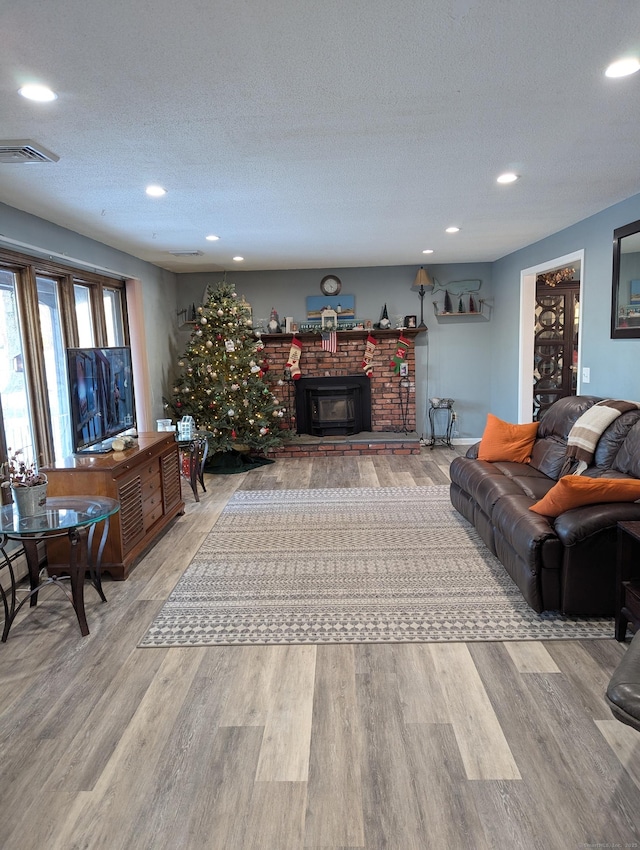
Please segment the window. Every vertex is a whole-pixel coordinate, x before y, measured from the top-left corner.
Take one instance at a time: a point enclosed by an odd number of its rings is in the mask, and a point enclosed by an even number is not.
[[[70,455],[73,448],[72,443],[66,362],[66,355],[63,340],[57,280],[36,276],[40,322],[51,428],[54,446],[55,459],[59,459]],[[90,340],[86,345],[91,346]]]
[[[73,347],[116,346],[129,345],[124,282],[0,249],[0,460],[6,458],[8,448],[25,450],[25,457],[43,466],[68,456],[72,450],[66,362],[66,348]]]
[[[111,347],[121,347],[126,345],[124,331],[125,327],[123,319],[123,301],[124,289],[112,289],[104,287],[103,290],[103,298],[107,337],[107,345]]]
[[[4,425],[4,434],[0,436],[0,450],[2,458],[6,458],[8,448],[14,451],[23,450],[25,460],[30,463],[34,458],[33,437],[30,418],[28,414],[29,406],[24,366],[23,349],[18,318],[18,310],[16,294],[16,274],[0,268],[0,395]]]
[[[95,343],[93,329],[93,320],[91,306],[91,294],[88,286],[78,284],[74,284],[74,292],[75,308],[78,330],[78,341],[79,347],[95,347]]]

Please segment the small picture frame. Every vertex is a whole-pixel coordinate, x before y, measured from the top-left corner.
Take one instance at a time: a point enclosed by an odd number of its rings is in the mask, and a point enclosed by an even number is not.
[[[408,315],[404,317],[404,327],[408,329],[415,329],[417,326],[417,315]]]

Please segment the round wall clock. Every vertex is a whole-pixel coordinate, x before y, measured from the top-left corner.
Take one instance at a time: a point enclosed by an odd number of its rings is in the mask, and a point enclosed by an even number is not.
[[[336,275],[327,275],[320,281],[320,288],[322,293],[327,296],[331,296],[339,294],[341,287],[341,281]]]

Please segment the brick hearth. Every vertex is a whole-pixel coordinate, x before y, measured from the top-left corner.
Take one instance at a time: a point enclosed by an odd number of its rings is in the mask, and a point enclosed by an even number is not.
[[[269,453],[274,457],[293,457],[388,454],[418,454],[421,449],[416,431],[415,378],[415,352],[413,343],[409,348],[406,358],[409,374],[407,379],[402,379],[395,374],[390,364],[396,352],[400,334],[414,343],[418,330],[374,331],[370,332],[377,342],[372,363],[373,369],[371,375],[372,431],[343,437],[314,437],[304,434],[298,435],[282,447]],[[320,334],[306,333],[296,335],[302,347],[300,362],[301,374],[306,377],[332,377],[363,374],[362,362],[369,330],[338,331],[337,338],[337,353],[322,351]],[[290,403],[295,412],[295,389],[277,385],[283,377],[293,338],[291,334],[262,335],[265,346],[264,352],[269,364],[268,379],[277,398]],[[291,396],[287,400],[287,388]]]

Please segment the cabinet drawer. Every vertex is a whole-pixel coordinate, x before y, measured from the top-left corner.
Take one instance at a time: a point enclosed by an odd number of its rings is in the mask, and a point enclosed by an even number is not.
[[[157,475],[159,476],[159,462],[158,458],[154,458],[143,463],[137,471],[140,479],[144,482]]]
[[[151,498],[145,502],[143,507],[144,515],[144,527],[145,531],[155,524],[163,515],[163,508],[162,501],[159,495]]]
[[[141,481],[142,497],[144,501],[155,494],[161,494],[161,479],[159,471],[156,469],[156,474],[149,478]]]

